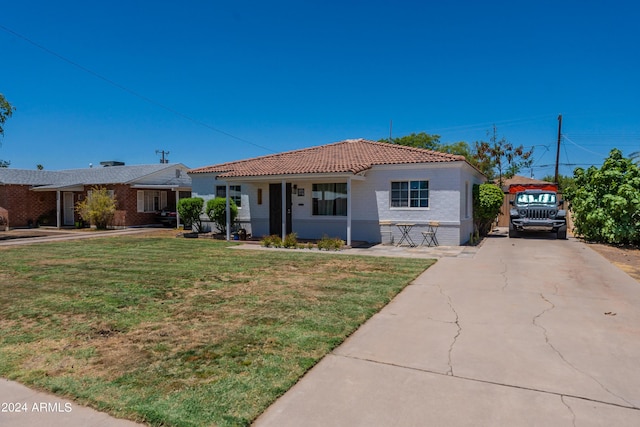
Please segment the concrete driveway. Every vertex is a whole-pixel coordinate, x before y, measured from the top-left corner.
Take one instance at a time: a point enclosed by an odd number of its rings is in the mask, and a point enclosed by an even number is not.
[[[587,426],[640,426],[640,284],[580,242],[537,238],[515,239],[494,237],[487,240],[474,257],[442,258],[408,287],[390,304],[323,360],[257,420],[255,426]]]

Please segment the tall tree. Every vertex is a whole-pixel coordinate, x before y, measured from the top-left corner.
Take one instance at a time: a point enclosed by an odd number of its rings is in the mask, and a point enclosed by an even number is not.
[[[498,186],[503,186],[504,180],[512,177],[524,168],[530,167],[533,161],[533,147],[530,151],[525,151],[523,145],[515,146],[503,137],[498,139],[497,127],[494,124],[492,131],[488,131],[489,141],[479,141],[475,142],[475,151],[473,155],[476,161],[476,166],[479,167],[488,178],[493,180],[497,179]]]
[[[15,109],[6,99],[3,94],[0,93],[0,138],[4,136],[4,125],[7,119],[11,117]],[[10,165],[10,161],[5,161],[0,159],[0,167],[7,167]]]

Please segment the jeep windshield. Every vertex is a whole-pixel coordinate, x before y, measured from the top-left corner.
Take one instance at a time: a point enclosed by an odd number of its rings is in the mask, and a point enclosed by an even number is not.
[[[520,205],[534,204],[541,205],[551,205],[556,203],[556,193],[520,193],[517,197],[517,204]]]

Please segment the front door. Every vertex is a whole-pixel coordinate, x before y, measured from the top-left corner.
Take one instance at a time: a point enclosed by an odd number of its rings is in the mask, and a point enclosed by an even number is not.
[[[270,230],[270,234],[281,236],[282,234],[282,184],[270,184],[269,189],[269,202],[270,208],[269,212]],[[291,184],[287,183],[286,186],[286,234],[292,233],[292,226],[291,207],[292,203],[291,196]]]
[[[75,215],[74,202],[74,192],[63,192],[63,224],[66,226],[73,225],[75,224],[75,220],[74,213]]]

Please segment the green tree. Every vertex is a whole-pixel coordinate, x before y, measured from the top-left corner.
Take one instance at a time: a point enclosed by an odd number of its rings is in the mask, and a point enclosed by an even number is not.
[[[226,215],[226,198],[221,197],[217,197],[207,201],[205,212],[209,218],[216,226],[221,233],[226,233],[226,226],[227,222]],[[230,198],[230,223],[233,224],[238,214],[238,208],[234,201]]]
[[[198,232],[202,231],[202,222],[199,216],[202,214],[204,203],[204,199],[197,197],[193,198],[183,198],[178,201],[177,210],[186,227]]]
[[[390,138],[378,140],[379,142],[383,142],[406,146],[417,148],[420,148],[432,150],[437,150],[440,145],[440,135],[431,135],[424,132],[418,133],[413,133],[409,135],[397,138],[389,139]]]
[[[504,200],[504,194],[500,187],[494,184],[488,183],[477,185],[476,183],[473,187],[473,213],[475,229],[481,236],[485,236],[490,232],[495,221],[500,213]]]
[[[0,138],[4,136],[4,125],[7,119],[11,117],[15,109],[6,99],[3,94],[0,93]],[[0,166],[5,168],[10,165],[10,161],[5,161],[0,159]]]
[[[464,141],[454,143],[446,144],[440,144],[437,149],[437,151],[457,155],[461,155],[465,157],[469,161],[473,160],[473,153],[471,147]]]
[[[76,210],[82,219],[96,226],[96,228],[102,230],[107,229],[112,222],[116,211],[116,199],[110,193],[106,187],[93,187],[86,198],[76,204]]]
[[[530,167],[533,161],[533,147],[530,151],[525,151],[522,145],[515,146],[503,137],[498,139],[497,127],[494,124],[492,131],[488,131],[489,141],[479,141],[475,142],[473,157],[475,158],[475,165],[491,180],[496,180],[499,186],[504,185],[504,180],[512,177],[524,168]]]
[[[586,170],[577,167],[574,171],[575,185],[566,190],[565,195],[569,201],[576,234],[582,236],[589,241],[617,244],[640,244],[640,168],[629,158],[625,158],[620,150],[613,148],[600,169],[592,166]]]

